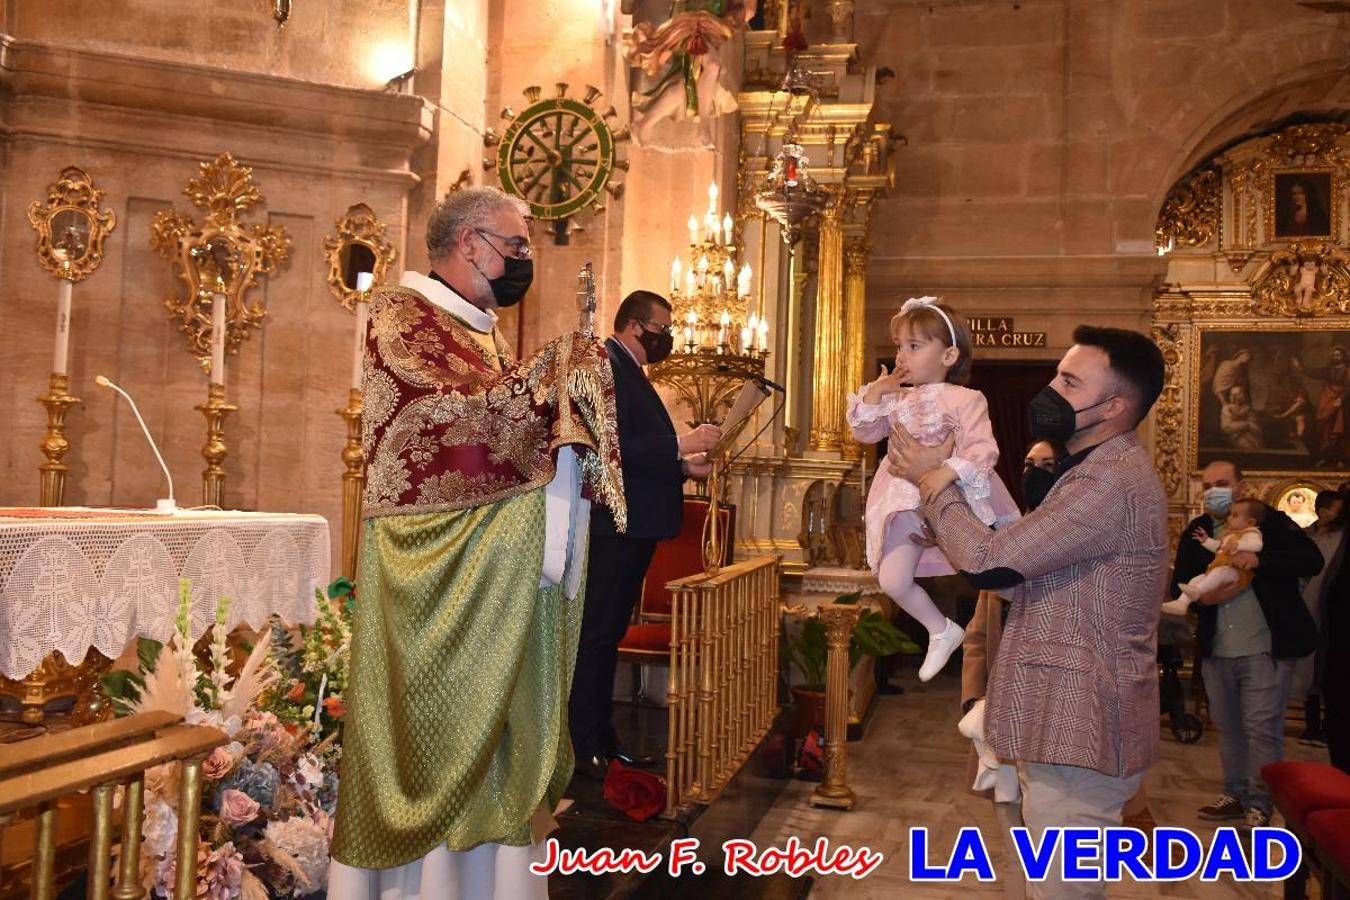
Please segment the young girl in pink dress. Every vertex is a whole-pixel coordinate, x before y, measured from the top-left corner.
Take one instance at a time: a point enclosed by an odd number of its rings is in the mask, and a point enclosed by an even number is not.
[[[883,590],[930,633],[929,649],[918,674],[926,682],[940,671],[964,637],[963,628],[944,616],[914,578],[955,572],[938,547],[924,548],[910,539],[922,531],[921,496],[929,496],[954,483],[958,485],[971,509],[986,524],[999,527],[1019,517],[1016,504],[994,469],[998,455],[984,394],[961,385],[969,378],[973,345],[965,320],[930,296],[908,300],[890,323],[897,349],[894,369],[848,397],[848,421],[854,437],[861,443],[874,443],[888,436],[893,423],[905,429],[922,444],[935,447],[954,435],[954,445],[949,460],[917,485],[895,476],[884,462],[879,465],[868,496],[865,514],[868,560]]]

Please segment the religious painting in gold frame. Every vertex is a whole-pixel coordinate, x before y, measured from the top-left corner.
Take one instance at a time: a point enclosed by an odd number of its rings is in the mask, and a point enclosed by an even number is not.
[[[1340,184],[1336,170],[1330,168],[1277,170],[1271,174],[1269,192],[1267,233],[1275,240],[1307,239],[1311,238],[1334,239],[1338,232]]]
[[[1218,459],[1235,461],[1248,473],[1259,475],[1294,475],[1316,473],[1335,477],[1350,472],[1350,419],[1340,402],[1350,400],[1350,329],[1330,325],[1302,327],[1256,324],[1244,327],[1232,325],[1197,325],[1193,330],[1190,417],[1190,468],[1193,472]]]

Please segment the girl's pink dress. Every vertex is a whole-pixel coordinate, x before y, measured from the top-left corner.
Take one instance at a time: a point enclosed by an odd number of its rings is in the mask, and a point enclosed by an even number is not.
[[[877,405],[863,402],[866,386],[848,397],[847,420],[853,435],[860,443],[875,443],[889,435],[892,422],[902,427],[926,446],[938,446],[954,431],[955,441],[951,457],[945,462],[958,474],[957,484],[974,514],[984,523],[998,528],[1021,517],[1015,502],[994,469],[999,453],[990,422],[986,398],[979,391],[948,383],[922,385],[885,396]],[[867,498],[865,514],[868,562],[874,572],[879,568],[884,534],[893,517],[903,517],[899,523],[911,532],[920,532],[923,520],[919,510],[922,504],[917,486],[894,475],[883,459],[878,467]],[[953,568],[937,546],[922,552],[915,574],[922,577],[955,573]]]

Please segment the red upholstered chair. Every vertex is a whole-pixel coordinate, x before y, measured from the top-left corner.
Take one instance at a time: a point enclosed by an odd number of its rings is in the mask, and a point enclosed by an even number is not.
[[[1313,847],[1305,847],[1305,853],[1315,852],[1322,869],[1322,896],[1328,900],[1347,900],[1350,896],[1350,809],[1317,810],[1308,815],[1305,826]]]
[[[1261,775],[1270,788],[1273,803],[1285,819],[1286,825],[1299,839],[1305,848],[1304,861],[1298,872],[1284,882],[1283,896],[1288,900],[1305,897],[1309,868],[1313,861],[1316,840],[1311,833],[1309,823],[1311,818],[1325,811],[1350,810],[1350,776],[1330,765],[1316,762],[1282,761],[1263,766]]]
[[[645,700],[640,665],[669,665],[670,626],[672,595],[666,586],[670,582],[703,571],[703,530],[710,503],[706,498],[685,496],[681,531],[674,539],[658,543],[645,579],[641,598],[634,618],[619,645],[619,661],[633,664],[634,705],[640,705]],[[735,525],[735,507],[720,506],[719,511],[725,538],[723,564],[729,564],[733,557],[733,540]]]

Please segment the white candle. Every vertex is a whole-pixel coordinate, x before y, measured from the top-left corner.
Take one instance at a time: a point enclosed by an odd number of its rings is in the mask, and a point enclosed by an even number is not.
[[[685,273],[685,297],[692,297],[696,292],[696,280],[694,272],[692,268]]]
[[[729,213],[726,213],[722,221],[722,230],[727,244],[731,244],[734,224],[732,219]]]
[[[714,212],[708,212],[705,224],[709,239],[714,244],[721,244],[720,224]]]
[[[761,319],[758,326],[758,350],[763,351],[767,350],[767,338],[768,326],[766,320]]]
[[[750,266],[747,262],[742,267],[737,277],[737,292],[740,297],[747,297],[750,292],[750,284],[752,275]]]
[[[744,352],[751,350],[751,340],[752,330],[749,326],[741,328],[741,351]]]
[[[73,282],[63,278],[58,280],[58,305],[53,372],[63,374],[67,372],[71,308],[73,289]]]
[[[723,310],[720,316],[718,342],[719,346],[727,344],[728,332],[730,319],[727,311]]]
[[[684,331],[685,341],[686,345],[692,346],[694,342],[692,326],[686,324]]]
[[[225,384],[225,370],[224,363],[226,330],[225,313],[226,295],[222,293],[214,293],[212,303],[211,359],[210,382],[216,384]]]
[[[357,289],[362,295],[355,304],[356,324],[354,343],[351,384],[353,389],[361,390],[363,380],[363,361],[366,339],[369,303],[366,298],[373,281],[373,274],[364,272],[357,275]]]
[[[700,239],[698,223],[696,217],[691,214],[688,223],[690,241],[691,245],[700,243]]]
[[[718,190],[716,183],[711,181],[708,191],[709,205],[709,213],[715,215],[715,211],[717,206]]]
[[[725,260],[723,270],[724,282],[728,285],[730,285],[735,274],[734,264],[730,258]]]
[[[681,265],[680,258],[676,256],[673,262],[671,272],[671,285],[670,289],[672,293],[678,291],[681,278]]]

